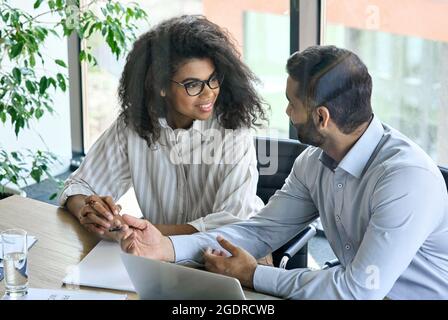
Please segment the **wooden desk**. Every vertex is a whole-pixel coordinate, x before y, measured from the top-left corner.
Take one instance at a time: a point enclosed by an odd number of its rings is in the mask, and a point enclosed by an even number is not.
[[[60,289],[63,284],[62,280],[65,276],[69,267],[78,264],[99,241],[99,239],[84,229],[70,213],[65,210],[46,203],[18,196],[12,196],[0,201],[0,231],[12,228],[19,228],[24,229],[31,235],[36,236],[38,240],[30,250],[28,256],[29,287],[36,288]],[[84,290],[100,292],[127,293],[129,299],[139,299],[136,293],[85,287],[80,288]],[[0,284],[0,295],[4,296],[4,280]]]
[[[20,228],[26,230],[29,235],[37,236],[37,241],[28,253],[28,263],[29,287],[34,288],[59,289],[63,286],[62,280],[67,273],[69,267],[76,265],[89,253],[100,240],[83,228],[72,215],[65,210],[49,204],[31,199],[18,196],[12,196],[0,201],[0,231],[13,228]],[[80,289],[98,292],[126,293],[129,299],[138,299],[138,295],[133,292],[127,292],[86,287],[82,286]],[[279,299],[246,289],[245,294],[250,299]],[[0,296],[4,296],[4,280],[0,284]]]

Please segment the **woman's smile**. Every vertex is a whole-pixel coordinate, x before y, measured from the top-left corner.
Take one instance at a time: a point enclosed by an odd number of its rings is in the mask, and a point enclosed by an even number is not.
[[[214,106],[214,103],[212,102],[208,102],[210,103],[201,104],[197,105],[202,112],[206,113],[211,112]]]

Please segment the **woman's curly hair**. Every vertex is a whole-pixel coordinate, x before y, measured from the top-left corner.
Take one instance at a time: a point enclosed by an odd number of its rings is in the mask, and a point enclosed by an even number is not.
[[[263,122],[267,120],[263,104],[265,104],[256,91],[253,85],[258,79],[252,72],[240,59],[240,55],[231,41],[227,32],[201,15],[184,15],[164,21],[151,30],[139,37],[127,57],[125,66],[119,84],[118,93],[121,106],[120,116],[124,119],[125,124],[135,130],[150,145],[160,138],[160,126],[158,118],[166,116],[166,108],[164,99],[160,96],[160,92],[169,86],[170,80],[178,69],[187,59],[196,58],[210,58],[214,63],[218,76],[225,76],[220,91],[215,107],[215,113],[219,122],[224,128],[231,129],[259,126],[258,119]]]

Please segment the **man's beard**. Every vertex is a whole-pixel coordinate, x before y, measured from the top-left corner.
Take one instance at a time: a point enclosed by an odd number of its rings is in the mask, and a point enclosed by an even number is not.
[[[322,146],[325,140],[322,134],[319,133],[316,128],[311,117],[310,117],[306,123],[304,124],[294,124],[291,119],[290,121],[291,125],[296,129],[298,139],[301,143],[310,145],[318,147]]]

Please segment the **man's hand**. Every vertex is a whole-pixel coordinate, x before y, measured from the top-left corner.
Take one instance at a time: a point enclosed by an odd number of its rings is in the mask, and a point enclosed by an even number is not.
[[[239,279],[242,285],[249,288],[253,288],[253,279],[257,263],[256,259],[245,250],[234,245],[220,236],[218,236],[217,239],[218,243],[232,255],[228,256],[223,251],[207,249],[204,254],[204,261],[206,269],[212,272],[218,273]]]
[[[121,210],[121,206],[114,203],[112,197],[108,196],[101,196],[94,195],[84,198],[84,206],[82,206],[78,214],[79,221],[85,228],[91,232],[101,236],[107,234],[109,228],[119,227],[122,225],[119,213]]]
[[[139,256],[170,262],[174,262],[174,249],[170,239],[167,237],[162,235],[158,229],[147,220],[133,217],[129,215],[123,215],[122,218],[124,225],[119,233],[119,237],[121,238],[121,247],[123,251]]]

